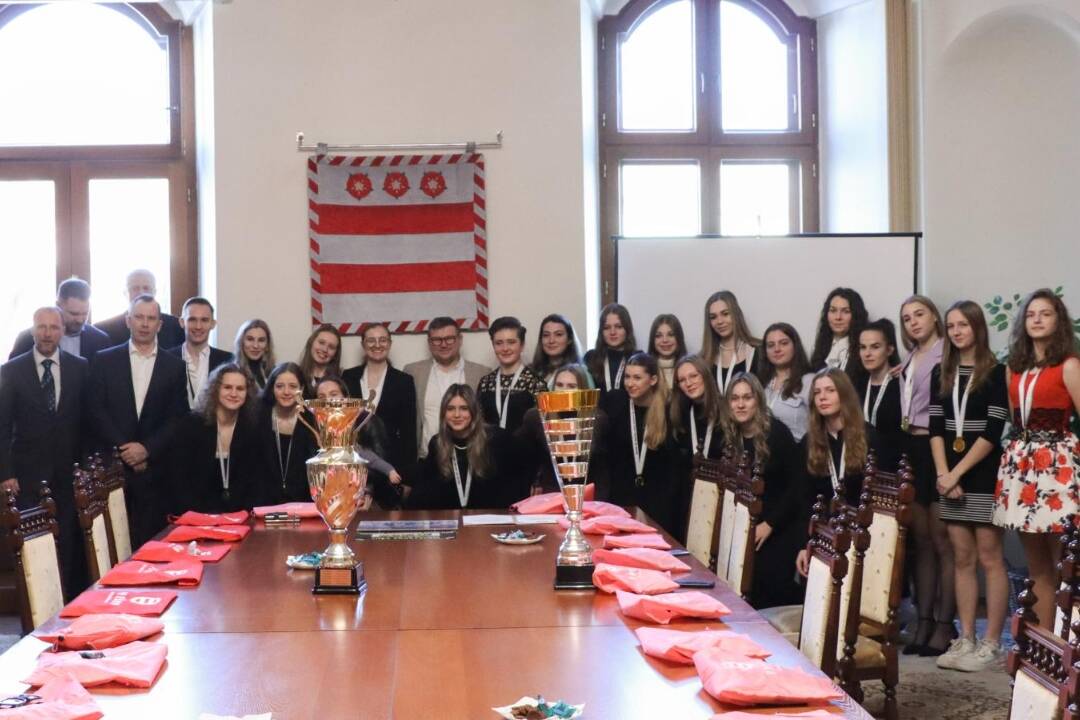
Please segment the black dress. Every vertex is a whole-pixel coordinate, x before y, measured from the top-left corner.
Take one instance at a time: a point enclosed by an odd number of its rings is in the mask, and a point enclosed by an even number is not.
[[[500,428],[500,420],[496,402],[496,382],[501,389],[501,396],[506,408],[506,422],[502,424],[503,429],[513,433],[520,428],[526,411],[536,406],[536,395],[547,390],[545,380],[529,367],[523,366],[516,383],[512,388],[513,375],[505,375],[498,368],[487,374],[479,381],[477,389],[477,399],[483,414],[485,422]]]
[[[775,419],[771,422],[767,438],[768,456],[762,469],[765,485],[760,522],[767,523],[773,530],[760,549],[756,551],[750,603],[756,608],[798,604],[802,602],[803,589],[796,581],[795,561],[799,551],[804,546],[806,533],[798,507],[798,487],[804,476],[803,455],[790,430],[785,424]],[[752,466],[756,455],[753,439],[744,438],[742,448]]]
[[[231,440],[228,457],[223,463],[217,456],[217,424],[208,424],[200,414],[192,412],[178,423],[169,467],[170,481],[170,512],[176,515],[188,510],[210,513],[228,512],[251,508],[266,502],[260,482],[260,466],[253,417],[243,412],[238,416]],[[224,479],[227,472],[227,487]]]
[[[637,506],[680,542],[684,541],[687,516],[686,505],[688,477],[680,471],[678,452],[669,435],[658,448],[646,450],[641,484],[638,483],[630,424],[630,404],[624,391],[612,392],[606,407],[610,423],[608,462],[610,478],[610,502],[625,506]],[[639,449],[643,446],[647,408],[634,405]]]
[[[307,480],[306,461],[318,452],[317,441],[308,428],[298,419],[291,434],[277,433],[271,409],[263,406],[257,420],[257,442],[259,455],[262,464],[263,494],[269,504],[289,502],[311,502],[311,497]],[[304,409],[304,418],[314,427],[314,418]]]
[[[382,424],[385,432],[383,451],[378,453],[385,459],[409,482],[416,470],[417,454],[417,408],[415,384],[412,377],[388,364],[382,391],[375,413]],[[342,376],[351,397],[361,397],[361,382],[366,366],[362,365],[344,371]]]
[[[465,507],[473,509],[501,509],[526,496],[528,491],[515,488],[515,481],[511,478],[508,483],[503,469],[511,464],[508,435],[488,426],[483,431],[487,433],[489,464],[489,470],[483,474],[474,472]],[[442,473],[438,458],[438,434],[430,439],[427,456],[422,461],[408,501],[409,509],[459,509],[463,507],[459,498],[456,480],[452,472],[447,476]],[[454,446],[462,483],[466,484],[469,468],[468,451]]]
[[[521,427],[515,435],[514,440],[523,462],[522,474],[529,480],[530,486],[539,486],[543,492],[554,492],[559,490],[551,457],[538,408],[531,408],[525,414]],[[610,483],[607,459],[609,423],[606,413],[598,407],[595,418],[592,443],[590,452],[587,482],[595,485],[595,499],[608,501],[610,495]]]
[[[874,446],[878,469],[888,472],[897,472],[901,455],[907,450],[910,444],[910,435],[901,429],[901,382],[895,378],[891,379],[885,387],[884,395],[875,415],[874,408],[881,390],[881,385],[867,385],[867,379],[864,374],[857,385],[861,407],[867,407],[866,396],[869,391],[869,410],[864,420],[875,428],[876,439]]]
[[[600,390],[603,396],[614,390],[619,390],[623,388],[623,374],[620,370],[620,366],[623,366],[630,353],[609,349],[604,352],[607,370],[605,374],[604,365],[599,363],[597,357],[598,351],[594,349],[586,352],[583,361],[592,376],[595,387]],[[612,387],[608,387],[606,379],[610,374]]]
[[[801,519],[804,541],[808,532],[809,522],[817,496],[822,495],[827,503],[835,496],[830,474],[818,475],[811,474],[806,464],[808,451],[809,432],[801,443],[802,467],[806,474],[802,484],[802,494],[798,509]],[[852,507],[859,505],[864,475],[861,471],[851,473],[845,472],[841,482],[844,489],[844,501]],[[841,456],[843,452],[843,430],[835,437],[828,435],[828,442],[834,466],[841,469]],[[872,426],[866,425],[868,446],[873,449],[877,450],[877,436]]]
[[[966,447],[960,453],[955,449],[956,431],[955,412],[951,393],[941,394],[941,366],[934,367],[931,378],[930,436],[943,438],[947,463],[950,469],[954,468],[980,437],[991,443],[992,451],[961,477],[960,483],[965,495],[959,499],[940,498],[939,512],[942,519],[955,522],[990,523],[993,517],[994,495],[1002,452],[1001,440],[1008,411],[1008,399],[1005,366],[998,363],[968,397],[962,435]],[[956,381],[961,402],[973,370],[971,366],[959,366]]]

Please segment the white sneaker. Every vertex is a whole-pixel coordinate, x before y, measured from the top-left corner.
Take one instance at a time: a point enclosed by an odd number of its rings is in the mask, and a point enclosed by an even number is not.
[[[958,669],[957,660],[962,657],[969,655],[976,650],[976,643],[971,639],[964,637],[950,641],[950,645],[946,651],[937,658],[936,664],[938,668],[947,669]]]
[[[958,670],[966,672],[976,672],[991,669],[1001,664],[1004,654],[1000,644],[983,639],[972,652],[957,658],[953,667]]]

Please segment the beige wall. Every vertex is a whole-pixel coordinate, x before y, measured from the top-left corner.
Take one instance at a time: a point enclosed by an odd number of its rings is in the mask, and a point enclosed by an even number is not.
[[[491,316],[514,313],[528,326],[530,353],[541,316],[553,311],[567,314],[583,334],[588,297],[595,296],[595,280],[586,277],[586,267],[595,267],[595,131],[591,81],[594,61],[591,4],[587,1],[445,0],[323,0],[319,2],[235,0],[211,5],[200,37],[213,39],[213,120],[202,132],[213,132],[213,153],[199,168],[214,175],[202,188],[212,188],[215,212],[202,266],[216,265],[216,279],[204,273],[205,292],[218,299],[220,324],[218,345],[228,345],[241,322],[258,314],[271,324],[281,359],[296,356],[310,328],[309,307],[305,156],[295,150],[294,133],[304,131],[309,142],[399,143],[490,139],[500,128],[505,133],[503,149],[486,151]],[[394,344],[393,361],[402,364],[426,354],[421,337],[402,337]],[[469,336],[465,354],[486,362],[492,360],[486,334]],[[356,363],[360,344],[355,339],[346,344],[345,365]]]

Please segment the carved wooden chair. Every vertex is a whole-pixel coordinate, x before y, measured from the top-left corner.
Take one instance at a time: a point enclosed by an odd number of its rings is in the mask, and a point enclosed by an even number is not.
[[[28,633],[58,612],[64,605],[58,547],[59,525],[55,518],[56,506],[47,484],[42,482],[39,505],[20,510],[16,503],[17,494],[8,489],[0,514],[0,531],[12,554],[15,571],[15,580],[21,624],[24,633]]]
[[[73,474],[74,495],[78,519],[83,535],[83,540],[90,583],[95,582],[113,566],[112,553],[105,513],[107,496],[104,485],[90,470],[84,470],[76,463]]]
[[[104,487],[105,499],[105,517],[110,540],[110,559],[114,565],[129,558],[132,554],[129,525],[125,494],[125,478],[123,464],[115,447],[107,464],[98,455],[92,471],[100,473]]]
[[[723,487],[721,480],[722,474],[722,461],[695,457],[691,477],[691,497],[687,525],[687,537],[686,548],[698,561],[710,568],[715,568],[722,507]]]
[[[1055,596],[1056,604],[1055,633],[1065,640],[1069,640],[1071,626],[1076,620],[1080,620],[1080,527],[1072,517],[1066,519],[1064,531],[1060,539],[1062,546],[1061,559],[1057,566],[1059,573],[1059,588]]]
[[[755,463],[749,471],[743,462],[736,473],[734,487],[734,510],[731,523],[730,548],[726,576],[727,584],[744,598],[749,597],[752,583],[755,552],[754,541],[755,532],[763,507],[763,497],[765,486],[762,476],[763,470],[760,463]]]
[[[717,531],[715,572],[720,579],[730,585],[729,570],[732,546],[734,538],[736,511],[738,503],[736,498],[738,477],[746,472],[746,457],[744,453],[736,453],[729,448],[725,452],[726,459],[721,465],[721,486],[722,490],[719,527]]]
[[[1075,637],[1080,628],[1080,621],[1073,626],[1074,643],[1067,642],[1055,634],[1040,627],[1033,609],[1036,599],[1033,590],[1034,582],[1029,578],[1024,581],[1025,588],[1019,596],[1020,607],[1012,619],[1012,632],[1016,645],[1008,652],[1007,671],[1014,678],[1008,720],[1058,720],[1063,717],[1076,715],[1077,663],[1080,658]]]

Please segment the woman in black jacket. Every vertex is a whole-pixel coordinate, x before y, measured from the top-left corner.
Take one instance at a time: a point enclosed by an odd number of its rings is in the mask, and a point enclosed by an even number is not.
[[[315,420],[303,407],[303,395],[306,385],[303,373],[297,364],[288,362],[280,364],[274,368],[260,397],[257,421],[257,445],[263,468],[263,496],[268,504],[311,500],[306,473],[306,461],[318,451],[317,438],[299,419],[302,414],[309,425],[314,426]]]

